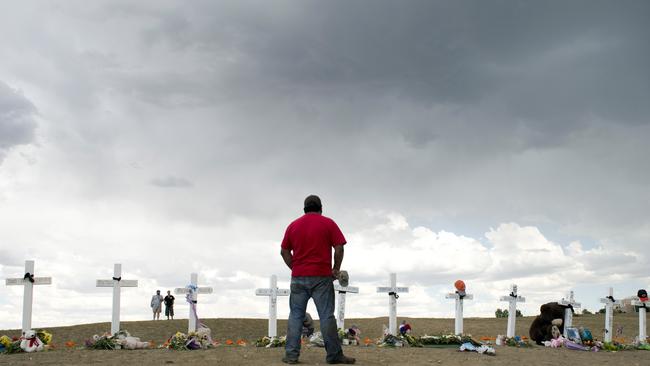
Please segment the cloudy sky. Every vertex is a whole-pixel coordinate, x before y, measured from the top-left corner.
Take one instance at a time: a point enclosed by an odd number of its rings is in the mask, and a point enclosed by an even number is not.
[[[617,298],[635,294],[638,288],[649,286],[650,198],[650,48],[648,44],[650,5],[647,1],[238,1],[101,1],[1,2],[0,7],[0,277],[22,277],[25,259],[35,259],[37,276],[53,276],[54,285],[35,288],[34,327],[110,320],[111,290],[94,288],[96,278],[111,278],[113,263],[123,263],[124,279],[138,279],[141,287],[123,290],[123,320],[149,319],[149,299],[154,291],[186,286],[191,272],[198,272],[201,284],[213,286],[216,293],[200,297],[200,317],[265,317],[268,300],[254,296],[254,288],[268,286],[268,275],[278,274],[280,287],[287,287],[290,274],[279,256],[279,244],[287,224],[301,214],[302,201],[307,194],[321,195],[325,214],[338,222],[348,240],[344,265],[362,293],[348,298],[348,317],[373,317],[387,314],[387,297],[374,289],[387,283],[390,270],[398,273],[398,283],[412,290],[400,298],[398,313],[406,316],[453,317],[453,304],[444,298],[456,279],[464,279],[476,299],[465,307],[467,316],[492,316],[513,282],[527,299],[522,312],[532,316],[543,302],[558,300],[570,290],[591,311],[611,285]],[[0,286],[0,328],[20,328],[22,288]],[[279,299],[280,318],[288,315],[288,300]],[[179,298],[177,312],[184,315],[188,308]]]

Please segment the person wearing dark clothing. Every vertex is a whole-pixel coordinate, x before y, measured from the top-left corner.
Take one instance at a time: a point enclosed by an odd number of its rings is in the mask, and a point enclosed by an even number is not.
[[[165,315],[168,321],[171,318],[173,321],[174,313],[174,309],[173,309],[175,298],[168,289],[167,294],[164,298],[165,310]]]

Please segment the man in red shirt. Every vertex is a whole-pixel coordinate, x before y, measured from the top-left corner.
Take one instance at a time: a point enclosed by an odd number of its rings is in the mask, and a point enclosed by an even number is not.
[[[326,359],[327,364],[353,364],[355,359],[344,356],[342,351],[337,329],[336,320],[334,316],[335,300],[333,280],[338,277],[344,254],[344,247],[346,241],[340,229],[333,220],[322,215],[322,206],[319,196],[311,195],[304,200],[304,215],[294,221],[287,227],[281,247],[281,254],[286,264],[292,271],[290,302],[290,313],[288,323],[284,362],[291,364],[298,363],[301,346],[301,332],[308,301],[312,298],[319,314],[321,330],[327,354]],[[332,248],[334,248],[334,265],[332,265]]]

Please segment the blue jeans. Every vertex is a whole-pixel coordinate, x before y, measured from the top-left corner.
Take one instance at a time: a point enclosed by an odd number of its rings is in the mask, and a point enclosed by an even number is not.
[[[333,277],[292,277],[291,281],[290,306],[290,313],[289,317],[285,351],[287,358],[298,360],[300,353],[302,328],[308,302],[311,297],[314,301],[319,315],[321,331],[327,353],[326,360],[331,361],[337,360],[343,355],[337,329],[336,320],[334,316],[335,300],[333,281]]]

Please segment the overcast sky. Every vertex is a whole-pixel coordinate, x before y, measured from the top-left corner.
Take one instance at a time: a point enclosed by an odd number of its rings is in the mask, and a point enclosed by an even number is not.
[[[444,298],[456,279],[464,279],[476,299],[465,306],[467,316],[492,316],[511,283],[519,284],[524,314],[534,316],[542,303],[558,300],[570,290],[592,312],[611,285],[617,298],[636,294],[636,289],[649,286],[650,120],[650,2],[639,1],[236,1],[13,1],[0,3],[0,277],[22,277],[25,259],[36,259],[36,276],[53,276],[54,285],[35,288],[34,327],[110,320],[111,290],[94,288],[96,278],[111,278],[113,263],[123,263],[124,279],[139,279],[140,288],[123,290],[123,320],[149,319],[152,292],[187,285],[191,272],[198,272],[201,284],[213,286],[216,293],[199,298],[200,317],[265,317],[268,307],[266,298],[255,297],[254,288],[268,286],[268,275],[278,274],[280,286],[286,288],[291,277],[278,252],[286,225],[302,213],[302,200],[309,194],[321,195],[325,214],[337,221],[348,241],[344,266],[362,293],[348,297],[348,317],[386,316],[388,296],[375,293],[375,286],[387,285],[389,271],[398,272],[398,282],[412,290],[398,299],[399,316],[453,317],[453,304]],[[0,328],[20,328],[22,287],[0,286]],[[279,299],[280,318],[288,315],[288,299]],[[177,312],[184,316],[188,308],[179,297]]]

